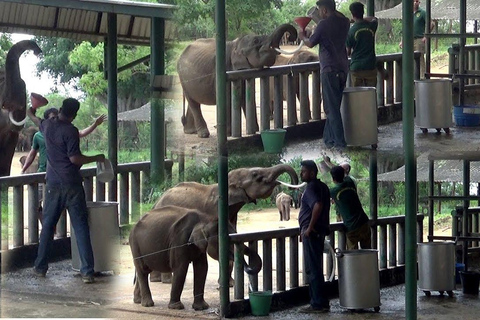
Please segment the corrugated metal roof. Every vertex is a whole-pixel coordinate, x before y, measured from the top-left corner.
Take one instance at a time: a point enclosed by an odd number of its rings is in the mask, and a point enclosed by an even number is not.
[[[435,182],[463,182],[463,161],[459,160],[438,160],[434,162],[434,178]],[[421,181],[424,182],[429,181],[429,168],[428,153],[424,153],[417,158],[417,181]],[[405,181],[405,165],[396,170],[378,175],[378,181]],[[477,183],[480,182],[480,162],[470,162],[470,181]]]
[[[460,20],[460,0],[431,0],[431,11],[432,19],[437,20],[444,20],[448,19],[455,20]],[[377,18],[384,19],[402,19],[402,3],[392,8],[385,10],[376,12],[375,15]],[[466,2],[467,8],[467,20],[473,20],[480,19],[480,0],[469,0]],[[421,8],[425,9],[425,0],[421,6]]]
[[[107,34],[107,18],[109,13],[117,13],[117,34],[119,43],[150,45],[151,18],[156,17],[170,20],[176,7],[171,5],[121,1],[104,0],[2,0],[0,3],[0,32],[11,33],[24,33],[38,36],[57,37],[69,38],[75,40],[95,41],[100,42],[104,41]],[[173,22],[165,20],[165,40],[171,40],[175,38]]]

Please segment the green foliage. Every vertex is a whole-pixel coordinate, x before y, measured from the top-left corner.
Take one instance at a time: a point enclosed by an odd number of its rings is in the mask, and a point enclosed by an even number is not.
[[[13,45],[10,34],[2,33],[0,36],[0,66],[2,69],[5,65],[6,60],[6,56],[8,51],[12,46]]]
[[[69,56],[71,51],[74,50],[78,42],[75,42],[69,39],[45,37],[35,37],[34,39],[43,51],[43,56],[37,64],[36,66],[38,75],[39,73],[46,72],[54,79],[55,85],[63,84],[80,77],[80,76],[88,71],[87,69],[72,65],[69,62]]]

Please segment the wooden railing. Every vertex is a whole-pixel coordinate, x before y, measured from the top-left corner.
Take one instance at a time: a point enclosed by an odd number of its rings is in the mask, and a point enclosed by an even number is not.
[[[284,229],[245,233],[230,234],[229,239],[235,246],[235,252],[234,275],[235,279],[234,294],[234,300],[245,300],[246,290],[259,291],[271,290],[275,292],[287,291],[300,286],[300,274],[303,274],[301,284],[306,284],[306,277],[304,269],[300,270],[299,263],[303,263],[302,255],[299,249],[299,228],[288,228]],[[379,270],[399,267],[405,265],[405,216],[393,216],[395,217],[379,218],[376,223],[371,221],[372,232],[378,232],[378,243],[374,243],[373,247],[378,248],[379,256]],[[262,256],[263,264],[261,275],[263,284],[259,287],[259,275],[249,276],[248,285],[245,281],[243,266],[243,253],[240,244],[244,244]],[[345,251],[346,245],[346,236],[343,223],[331,223],[330,228],[331,232],[328,239],[332,247]],[[423,242],[423,222],[424,216],[420,214],[417,218],[417,242]],[[324,266],[324,274],[329,275],[334,265],[327,262]],[[262,252],[257,251],[261,243]]]
[[[473,45],[468,45],[464,47],[465,74],[480,75],[480,44],[475,44]],[[453,46],[448,49],[449,57],[449,74],[459,74],[459,52],[460,52],[458,44]],[[476,89],[480,87],[480,78],[470,78],[465,80],[465,85],[466,89]]]
[[[270,129],[270,107],[273,100],[273,112],[274,128],[282,128],[312,121],[318,121],[325,118],[321,104],[322,100],[320,87],[319,62],[314,62],[271,67],[259,70],[240,70],[227,72],[227,120],[230,124],[232,137],[240,137],[244,135],[256,134],[261,131]],[[396,114],[401,116],[401,112],[385,112],[381,115],[381,109],[395,106],[401,109],[402,93],[402,53],[378,55],[376,60],[388,71],[388,78],[384,81],[379,75],[377,82],[377,102],[379,110],[379,123],[383,124],[400,120]],[[420,53],[415,51],[416,78],[418,78]],[[245,107],[246,126],[242,126],[242,107]],[[283,95],[284,89],[286,98],[286,121],[285,123]],[[259,102],[256,95],[256,86],[260,83]],[[274,96],[270,96],[270,82],[273,82]],[[298,99],[294,80],[298,78]],[[394,118],[383,114],[394,114]],[[257,105],[261,106],[257,112]],[[242,127],[246,128],[242,133]],[[286,84],[287,88],[282,87]]]
[[[4,225],[0,224],[2,232],[0,250],[18,247],[28,244],[38,243],[39,228],[38,217],[39,198],[38,193],[39,184],[45,182],[45,173],[36,173],[17,176],[0,177],[0,216],[7,217],[7,221],[11,220],[11,230],[8,223]],[[118,179],[117,192],[119,196],[119,219],[120,225],[136,222],[140,216],[140,204],[142,200],[141,195],[150,189],[145,187],[148,182],[150,167],[150,162],[139,162],[118,165],[117,174]],[[108,197],[108,192],[104,183],[99,182],[96,178],[96,168],[87,168],[80,171],[84,180],[84,188],[87,201],[105,201]],[[57,237],[67,237],[67,222],[63,214],[57,226]],[[173,161],[165,160],[166,175],[167,179],[171,179]],[[10,192],[13,196],[10,202]],[[28,186],[25,193],[24,186]],[[27,229],[27,238],[24,234]]]

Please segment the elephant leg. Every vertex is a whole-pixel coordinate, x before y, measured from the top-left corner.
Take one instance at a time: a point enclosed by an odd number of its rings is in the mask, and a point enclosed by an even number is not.
[[[184,309],[184,304],[180,301],[181,293],[182,293],[189,265],[189,261],[185,261],[174,268],[172,283],[170,298],[170,301],[168,305],[168,309]]]
[[[134,293],[134,301],[136,304],[139,299],[138,294],[140,295],[140,301],[142,306],[146,307],[150,307],[154,305],[154,304],[149,286],[148,281],[148,273],[143,272],[143,270],[139,272],[140,268],[136,267],[137,278],[137,282],[135,286]]]
[[[205,284],[208,268],[207,258],[206,254],[202,254],[197,260],[193,261],[194,277],[194,301],[191,307],[195,310],[204,310],[209,308],[209,305],[205,302],[204,297],[204,292]]]
[[[158,282],[171,283],[171,277],[172,279],[171,273],[162,273],[158,271],[152,271],[150,274],[150,282]]]
[[[10,131],[6,136],[0,138],[0,177],[5,176],[9,176],[13,157],[15,152],[15,148],[17,144],[18,138],[18,133]]]
[[[234,263],[233,261],[229,261],[229,287],[234,287],[235,282],[233,278],[232,279],[233,266],[234,268]],[[220,289],[220,277],[217,282],[218,282],[218,289]]]
[[[135,284],[134,293],[134,297],[133,299],[134,303],[139,304],[141,303],[141,295],[139,283],[138,279],[136,279]]]
[[[172,283],[172,273],[161,273],[161,282],[166,283]]]
[[[195,121],[191,110],[189,104],[189,108],[188,106],[186,114],[183,118],[182,116],[182,123],[184,127],[184,133],[189,134],[196,134],[197,132],[195,126]]]
[[[200,138],[208,138],[210,134],[208,127],[202,114],[201,109],[200,103],[197,102],[188,97],[186,97],[186,98],[188,102],[187,119],[188,121],[188,110],[190,110],[194,120],[195,130],[195,131]],[[184,126],[184,132],[188,134],[193,132],[187,132]]]

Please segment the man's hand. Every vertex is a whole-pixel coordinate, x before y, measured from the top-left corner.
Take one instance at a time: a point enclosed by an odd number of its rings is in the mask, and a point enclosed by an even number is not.
[[[302,30],[298,33],[298,36],[300,40],[304,40],[308,37],[306,37],[306,32],[304,29]]]
[[[103,154],[99,154],[95,156],[96,158],[96,162],[105,162],[105,155]]]
[[[314,233],[316,232],[313,227],[311,227],[309,226],[306,231],[305,231],[303,235],[306,237],[309,237],[312,232]]]
[[[102,124],[107,118],[108,117],[104,114],[103,114],[96,119],[94,124],[96,125],[94,126],[98,126]]]
[[[399,47],[402,48],[403,48],[403,44],[402,40],[399,44]]]

